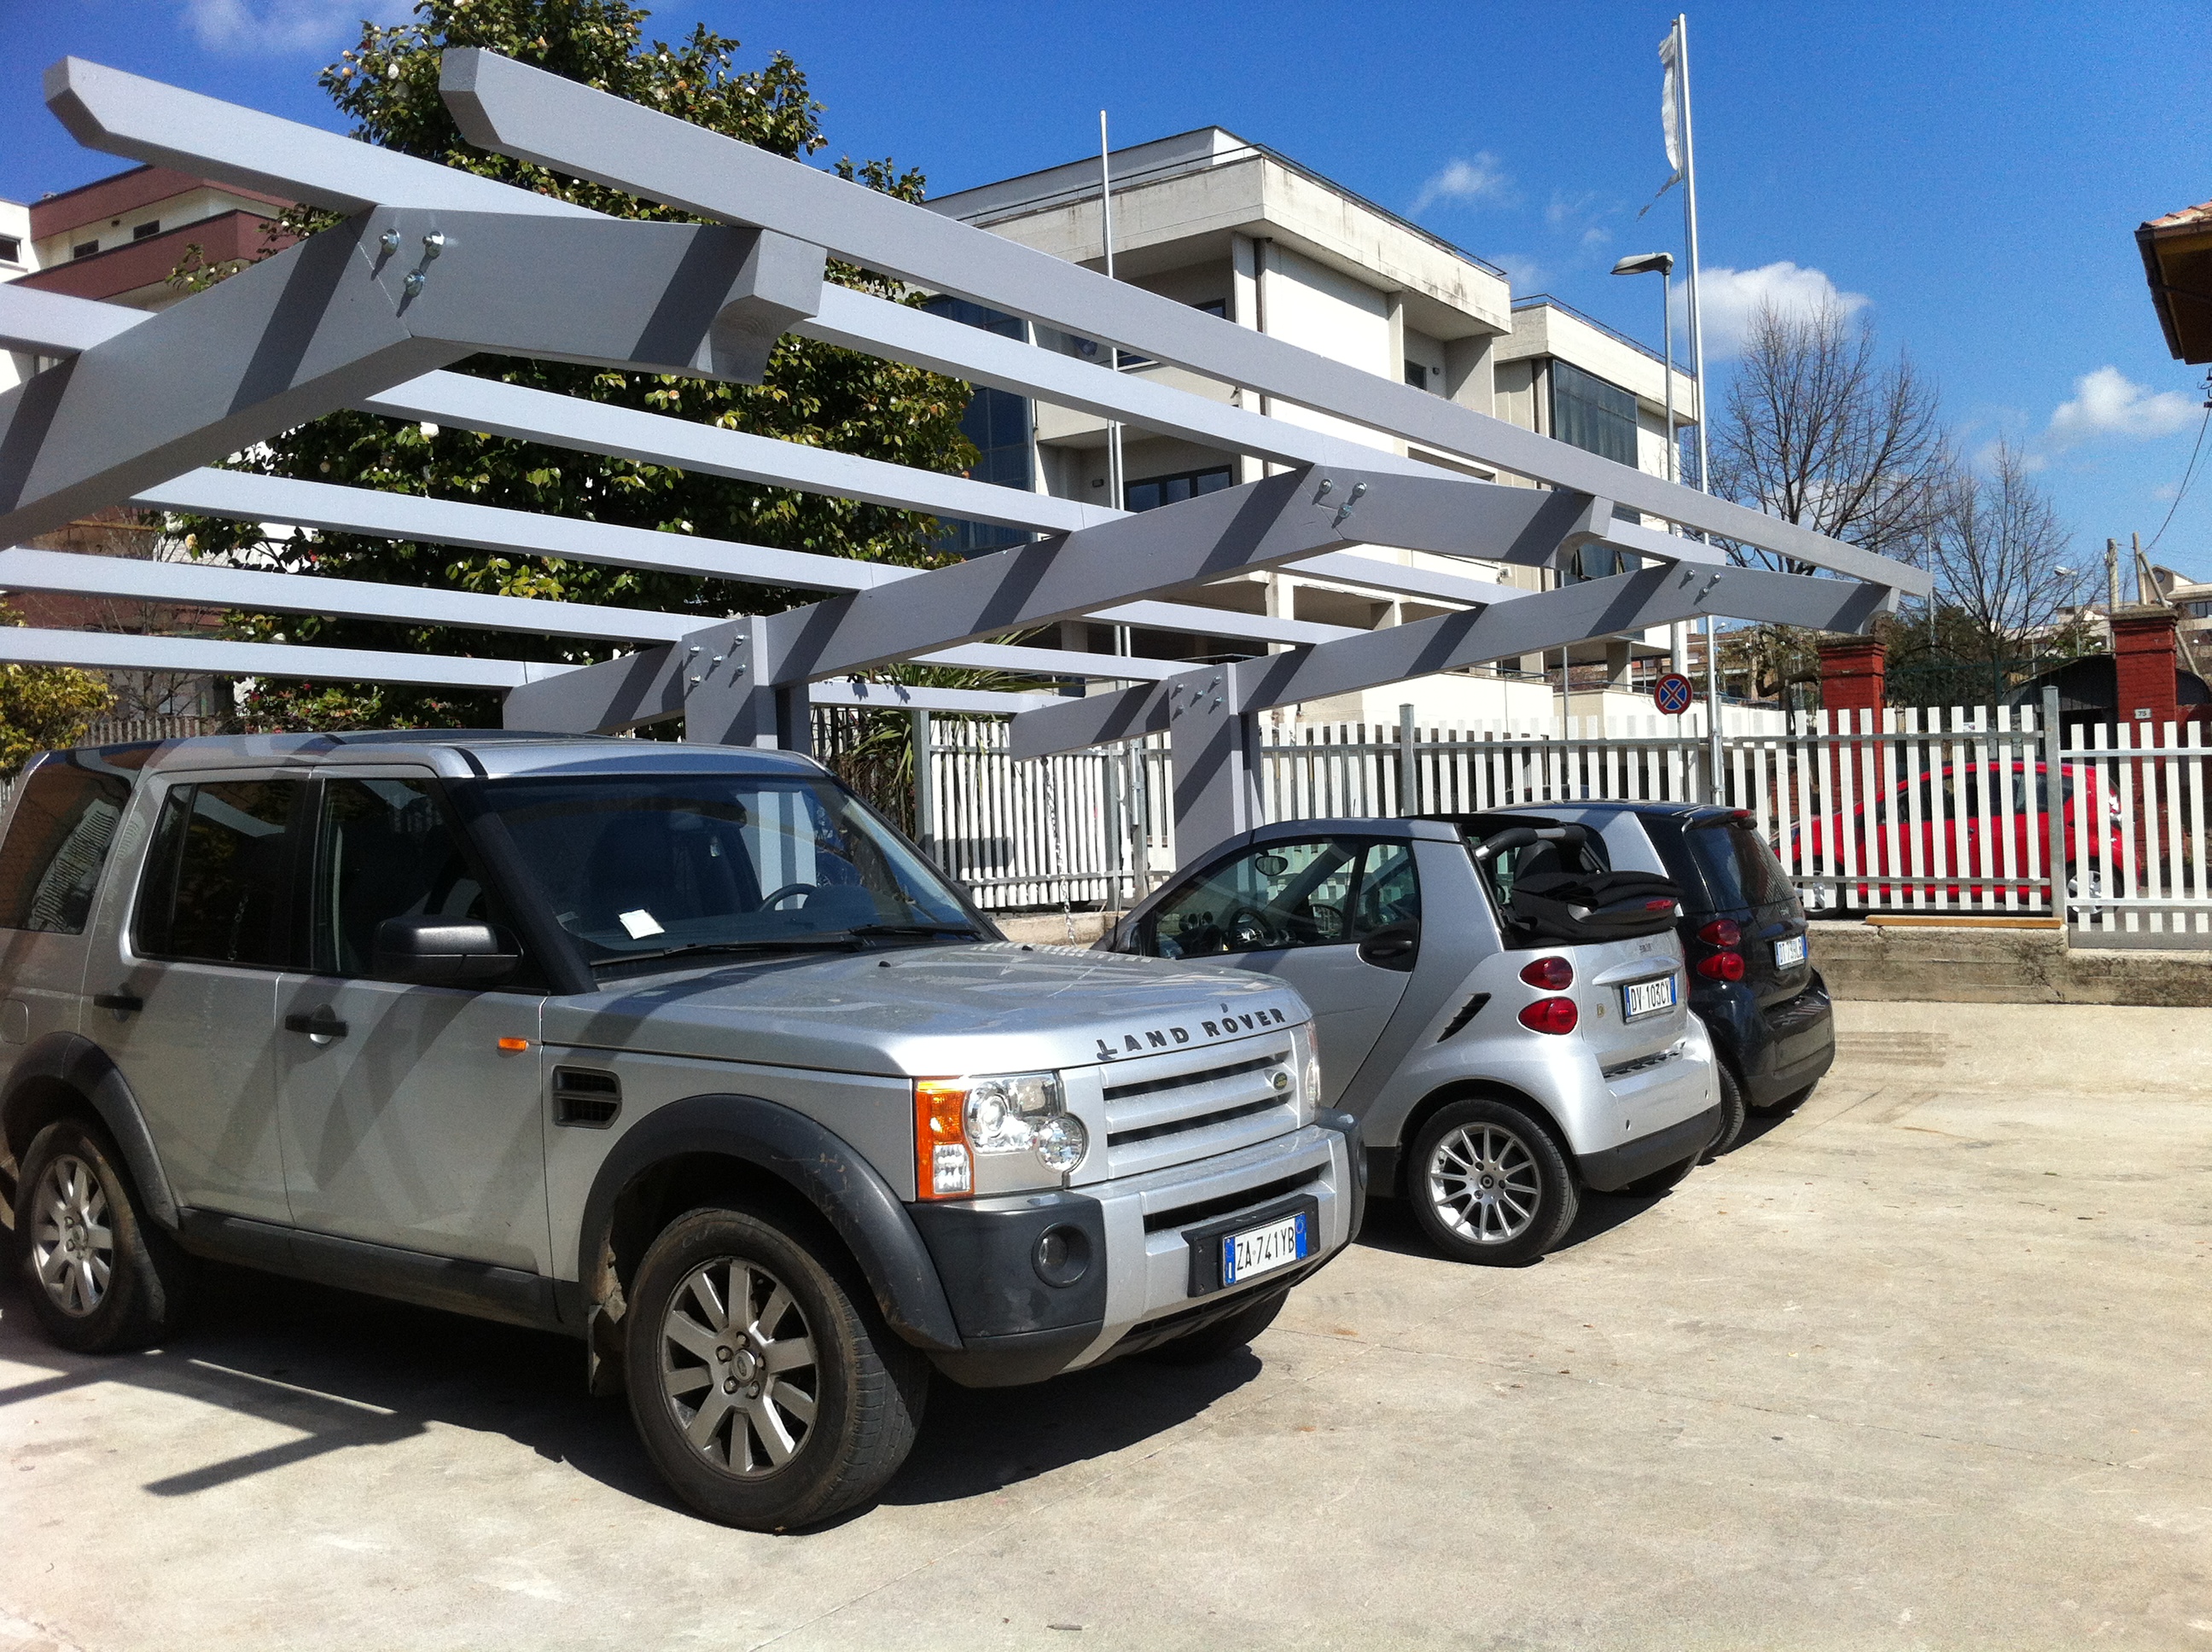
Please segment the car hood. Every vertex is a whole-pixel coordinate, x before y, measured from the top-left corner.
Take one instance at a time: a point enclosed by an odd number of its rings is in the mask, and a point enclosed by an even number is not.
[[[620,980],[595,993],[549,1001],[544,1037],[552,1044],[895,1076],[1059,1069],[1251,1036],[1310,1018],[1304,1002],[1285,983],[1244,971],[1065,948],[996,943],[737,961]]]

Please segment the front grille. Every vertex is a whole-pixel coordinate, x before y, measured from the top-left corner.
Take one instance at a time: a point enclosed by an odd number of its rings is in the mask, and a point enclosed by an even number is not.
[[[1674,1046],[1654,1054],[1613,1065],[1601,1067],[1601,1075],[1607,1082],[1658,1066],[1673,1059],[1678,1052]]]
[[[620,1112],[621,1084],[617,1074],[599,1070],[562,1066],[553,1071],[553,1095],[555,1121],[559,1125],[598,1128],[609,1127]]]
[[[1232,1049],[1183,1051],[1112,1066],[1100,1075],[1106,1127],[1107,1172],[1112,1176],[1141,1174],[1252,1145],[1297,1127],[1301,1121],[1295,1048],[1286,1030],[1267,1038],[1243,1041]]]
[[[1283,1057],[1267,1055],[1230,1066],[1103,1087],[1102,1094],[1107,1102],[1196,1085],[1246,1072],[1261,1071],[1278,1065]]]
[[[1326,1166],[1316,1166],[1267,1183],[1166,1210],[1149,1212],[1144,1219],[1147,1233],[1193,1225],[1243,1209],[1258,1207],[1310,1187],[1323,1178]]]

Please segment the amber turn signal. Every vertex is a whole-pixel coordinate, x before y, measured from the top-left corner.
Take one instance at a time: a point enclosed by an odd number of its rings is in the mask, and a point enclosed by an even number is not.
[[[512,1053],[527,1051],[530,1048],[530,1041],[521,1038],[502,1037],[496,1040],[496,1046],[501,1051]]]
[[[963,1114],[968,1094],[967,1084],[957,1080],[916,1079],[915,1085],[915,1129],[917,1196],[925,1200],[968,1197],[974,1191],[973,1159],[963,1130]]]

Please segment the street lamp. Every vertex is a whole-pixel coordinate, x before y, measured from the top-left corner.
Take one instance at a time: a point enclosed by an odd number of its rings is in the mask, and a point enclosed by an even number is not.
[[[1670,482],[1678,481],[1678,437],[1674,424],[1671,345],[1671,273],[1674,260],[1671,252],[1661,252],[1623,257],[1610,271],[1616,276],[1632,276],[1658,272],[1662,277],[1662,357],[1664,367],[1665,477]],[[1670,628],[1671,666],[1675,672],[1687,672],[1686,626],[1679,621]]]

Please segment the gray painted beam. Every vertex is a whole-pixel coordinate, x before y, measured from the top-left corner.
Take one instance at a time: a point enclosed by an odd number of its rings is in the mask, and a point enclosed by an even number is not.
[[[298,243],[0,396],[0,538],[31,537],[155,483],[469,354],[486,350],[733,377],[757,376],[783,327],[813,304],[819,285],[819,249],[780,237],[694,226],[375,210]]]
[[[492,659],[458,659],[410,653],[270,644],[224,640],[0,627],[0,662],[83,668],[405,683],[428,686],[507,690],[574,669],[562,665]]]
[[[865,266],[1085,336],[1122,344],[1231,384],[1246,386],[1449,452],[1834,569],[1923,595],[1928,576],[1759,513],[1726,502],[1218,318],[692,125],[474,47],[446,52],[440,88],[453,114],[471,143],[711,217],[807,235]]]
[[[0,590],[100,596],[126,602],[147,602],[252,612],[315,614],[343,618],[643,643],[672,642],[700,626],[700,618],[678,614],[356,580],[191,562],[158,562],[15,548],[0,550]]]
[[[29,288],[13,282],[0,283],[0,347],[52,356],[73,355],[92,348],[149,319],[151,313]]]
[[[319,614],[335,617],[651,644],[676,642],[702,627],[699,616],[410,586],[191,562],[155,562],[15,548],[0,550],[0,590],[71,594],[252,612]],[[921,664],[1060,677],[1140,681],[1161,679],[1188,669],[1188,664],[1042,648],[975,645],[921,657]]]
[[[72,57],[63,58],[46,70],[44,95],[51,111],[76,140],[88,148],[349,214],[379,203],[458,210],[529,212],[549,216],[589,219],[602,215],[532,191]]]
[[[1054,703],[1059,696],[1048,694],[934,688],[841,678],[810,684],[808,691],[811,704],[851,705],[893,709],[919,709],[978,714],[1015,714]]]
[[[751,584],[826,590],[860,590],[911,575],[916,571],[851,559],[476,504],[229,471],[202,469],[138,491],[131,502],[166,509],[523,556],[545,556]]]
[[[1221,668],[1220,695],[1228,711],[1242,715],[1554,647],[1589,637],[1633,632],[1706,614],[1849,632],[1866,625],[1881,604],[1885,587],[1753,569],[1662,567],[1567,586],[1487,609],[1448,615]],[[1013,754],[1024,759],[1165,730],[1175,717],[1177,692],[1190,693],[1195,675],[1157,685],[1070,700],[1016,720],[1012,736]]]
[[[779,487],[1042,531],[1065,531],[1111,519],[1119,513],[1081,503],[685,420],[456,374],[438,373],[362,398],[359,404],[374,412],[736,478]]]
[[[544,556],[712,579],[799,589],[862,590],[919,576],[920,569],[479,505],[244,472],[203,469],[140,491],[131,502],[153,507],[529,556]],[[1168,603],[1121,604],[1092,616],[1099,621],[1258,641],[1310,642],[1351,634],[1350,629]]]
[[[770,618],[763,680],[789,682],[866,670],[908,655],[1086,614],[1094,608],[1158,594],[1239,571],[1277,566],[1358,543],[1377,543],[1449,554],[1483,553],[1502,560],[1540,563],[1589,533],[1610,507],[1563,493],[1502,488],[1474,489],[1455,480],[1335,471],[1287,473],[1084,530],[1060,541],[1039,541],[925,574],[890,592],[855,592]]]

